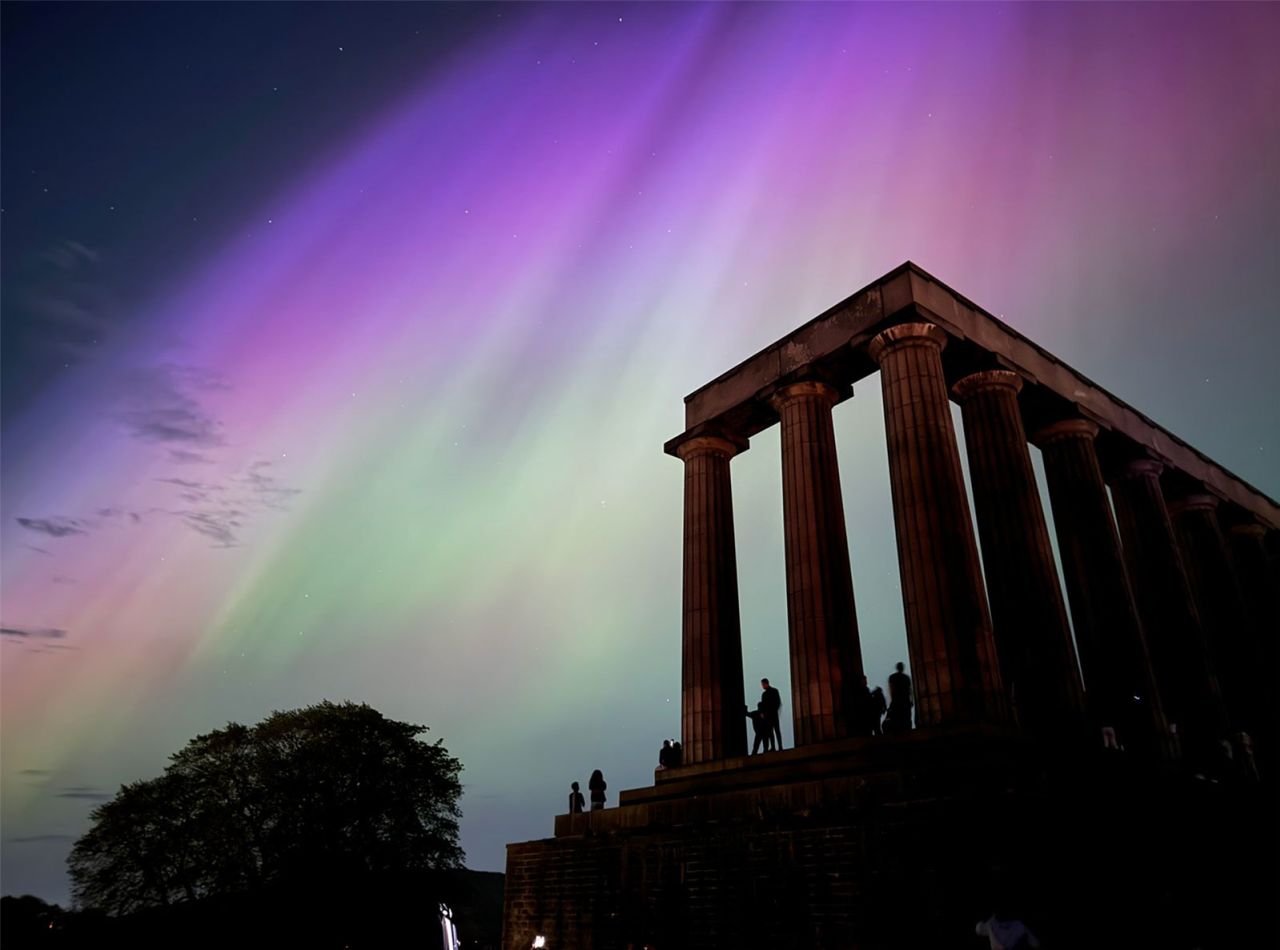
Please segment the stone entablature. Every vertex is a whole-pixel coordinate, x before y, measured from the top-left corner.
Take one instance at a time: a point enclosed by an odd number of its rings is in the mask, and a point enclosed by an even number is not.
[[[1280,505],[1132,407],[912,263],[908,261],[685,397],[685,432],[668,443],[668,451],[699,427],[720,427],[748,438],[776,422],[767,407],[768,394],[788,377],[822,368],[849,385],[877,371],[865,347],[884,327],[917,319],[939,325],[952,339],[951,352],[971,348],[991,357],[984,367],[972,352],[967,366],[947,375],[959,377],[980,369],[1008,368],[1025,380],[1024,402],[1041,411],[1056,405],[1066,417],[1068,410],[1098,423],[1105,442],[1127,442],[1202,484],[1206,491],[1234,505],[1269,529],[1280,529]],[[847,386],[841,398],[853,395]],[[1037,419],[1039,426],[1053,420]]]

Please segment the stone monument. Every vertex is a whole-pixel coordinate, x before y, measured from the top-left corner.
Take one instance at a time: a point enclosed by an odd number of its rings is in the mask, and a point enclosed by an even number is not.
[[[664,446],[685,467],[681,722],[684,764],[655,773],[655,785],[621,792],[618,808],[556,817],[554,838],[508,846],[504,947],[964,947],[995,902],[1018,903],[1065,945],[1099,945],[1097,927],[1158,947],[1160,926],[1192,902],[1237,906],[1274,868],[1277,632],[1280,628],[1276,561],[1280,507],[1265,495],[911,263],[907,262],[686,397],[685,430]],[[876,371],[883,392],[893,507],[917,728],[891,737],[859,734],[857,693],[864,677],[831,410]],[[757,432],[781,425],[782,488],[794,749],[747,757],[731,479],[732,463]],[[1063,595],[1029,446],[1041,451],[1066,590]],[[950,401],[960,406],[974,505],[970,511]],[[1220,872],[1262,861],[1263,877]],[[1230,926],[1255,927],[1248,914]]]

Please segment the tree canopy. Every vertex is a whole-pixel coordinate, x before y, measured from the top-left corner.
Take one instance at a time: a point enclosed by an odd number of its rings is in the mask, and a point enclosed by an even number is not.
[[[159,777],[128,784],[91,814],[92,828],[75,843],[68,861],[76,902],[116,913],[308,879],[439,870],[462,866],[458,830],[461,764],[437,741],[431,744],[421,738],[427,727],[390,720],[365,704],[325,703],[274,714],[252,728],[235,723],[189,741]]]

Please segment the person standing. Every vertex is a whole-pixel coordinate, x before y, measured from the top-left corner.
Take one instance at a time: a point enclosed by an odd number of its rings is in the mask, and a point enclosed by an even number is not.
[[[867,676],[863,676],[861,684],[855,691],[855,711],[854,715],[855,727],[855,735],[864,736],[875,735],[877,728],[878,722],[873,719],[873,696],[868,684]]]
[[[882,722],[887,710],[887,703],[882,687],[878,686],[871,691],[870,698],[870,719],[871,735],[878,736],[882,734]]]
[[[776,749],[782,749],[782,739],[780,727],[780,711],[782,703],[780,692],[775,688],[771,686],[768,678],[761,679],[762,694],[759,709],[765,714]]]
[[[585,808],[585,799],[582,793],[581,793],[578,781],[571,782],[571,793],[569,797],[569,814],[579,814],[584,812]]]
[[[884,733],[911,731],[912,726],[912,707],[911,678],[904,672],[904,663],[898,662],[895,666],[896,671],[888,677],[889,697],[889,704],[884,726]]]
[[[591,799],[591,811],[603,809],[605,805],[607,785],[600,770],[596,768],[593,772],[589,780],[589,787]]]
[[[754,741],[751,754],[756,756],[762,752],[773,751],[773,740],[772,727],[764,711],[758,706],[756,710],[751,710],[744,706],[745,714],[751,721],[754,737]]]

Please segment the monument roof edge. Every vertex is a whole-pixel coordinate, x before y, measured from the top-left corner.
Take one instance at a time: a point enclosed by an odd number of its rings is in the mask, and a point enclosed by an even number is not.
[[[927,271],[909,259],[850,294],[774,342],[752,354],[684,397],[686,430],[671,440],[669,449],[718,416],[715,405],[692,407],[691,402],[740,375],[746,387],[785,374],[786,348],[815,327],[879,289],[880,324],[890,323],[904,310],[938,320],[961,336],[989,337],[981,328],[984,324],[997,330],[996,336],[1016,342],[1017,354],[1002,344],[991,351],[1005,354],[1010,365],[1076,404],[1078,410],[1098,419],[1103,428],[1123,433],[1188,474],[1212,486],[1217,493],[1248,510],[1275,529],[1280,527],[1280,507],[1276,500],[1224,466]],[[1054,367],[1049,375],[1063,374],[1059,382],[1074,382],[1069,386],[1055,385],[1040,377]],[[1071,391],[1082,389],[1094,394],[1093,400],[1072,399]],[[748,435],[760,428],[759,424],[749,427]]]
[[[683,399],[686,404],[702,392],[731,377],[749,363],[764,354],[783,345],[789,340],[807,328],[818,323],[874,288],[884,285],[905,274],[915,272],[954,293],[941,282],[909,260],[907,260],[883,275],[844,297],[804,323],[766,346],[742,359],[736,364],[712,379],[688,393]]]
[[[1015,339],[1034,350],[1045,360],[1060,367],[1097,393],[1113,406],[1131,414],[1152,430],[1163,436],[1179,448],[1194,455],[1206,469],[1197,476],[1206,477],[1214,469],[1252,494],[1269,510],[1266,514],[1271,527],[1280,529],[1280,508],[1275,499],[1200,450],[1085,374],[1061,359],[1019,331],[937,278],[910,262],[906,262],[899,270],[905,269],[937,286],[956,302],[968,308],[996,327],[1007,336]],[[1107,429],[1119,428],[1109,413],[1095,418]],[[912,303],[930,310],[929,302],[917,294],[914,285],[912,291]],[[1170,457],[1170,453],[1153,449],[1164,461],[1176,464],[1180,461]],[[1081,412],[1094,419],[1084,406],[1080,406]],[[1256,507],[1248,506],[1257,515],[1264,515]]]

